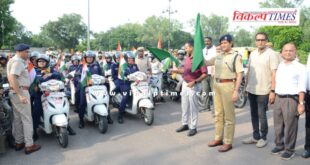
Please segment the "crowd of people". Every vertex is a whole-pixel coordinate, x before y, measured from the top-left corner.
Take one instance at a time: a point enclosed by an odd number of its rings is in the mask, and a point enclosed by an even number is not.
[[[30,52],[30,46],[26,44],[19,44],[15,46],[16,55],[10,59],[4,54],[0,54],[0,70],[2,82],[8,82],[10,86],[9,98],[14,112],[13,129],[16,150],[21,150],[25,148],[25,153],[29,154],[38,150],[42,147],[33,142],[40,137],[37,133],[43,111],[41,98],[42,94],[38,85],[52,79],[63,80],[67,78],[73,81],[75,88],[75,105],[76,111],[79,115],[79,128],[84,129],[84,116],[87,103],[86,101],[85,88],[81,80],[85,63],[91,75],[95,74],[105,76],[110,75],[116,87],[113,92],[120,93],[122,97],[118,111],[118,123],[123,124],[125,109],[130,99],[130,81],[119,77],[121,57],[125,57],[128,66],[124,72],[125,77],[140,70],[149,76],[156,74],[160,75],[160,91],[164,85],[162,79],[162,73],[168,73],[178,82],[175,90],[181,93],[181,106],[182,110],[181,121],[181,127],[176,132],[188,131],[188,136],[194,136],[197,132],[198,116],[201,109],[213,110],[215,126],[214,140],[208,143],[209,148],[219,146],[218,152],[227,152],[233,148],[235,125],[235,108],[234,104],[238,99],[240,84],[244,76],[246,80],[245,91],[248,95],[253,132],[253,136],[243,140],[243,144],[256,144],[256,147],[261,148],[267,146],[268,125],[266,112],[269,104],[274,104],[273,113],[275,136],[275,146],[270,153],[275,154],[281,154],[282,159],[288,160],[295,156],[295,147],[298,129],[298,119],[306,110],[306,138],[305,151],[302,156],[306,158],[310,158],[310,61],[307,68],[297,61],[297,46],[293,43],[286,43],[279,54],[267,45],[269,35],[260,32],[256,34],[255,41],[257,49],[251,52],[247,65],[247,73],[244,73],[244,66],[241,55],[233,49],[233,37],[229,34],[221,36],[218,44],[214,45],[211,37],[205,37],[205,46],[203,50],[204,64],[192,72],[194,49],[194,41],[190,40],[186,42],[183,49],[172,51],[173,56],[180,62],[179,66],[169,58],[161,61],[151,54],[146,55],[144,48],[139,46],[136,53],[130,51],[126,52],[101,52],[87,51],[81,54],[47,52],[43,54],[35,51]],[[107,118],[109,124],[114,124],[109,109]],[[69,124],[67,130],[70,136],[76,134]],[[31,77],[31,65],[35,70],[35,77]],[[110,92],[110,84],[106,81],[105,85]],[[63,61],[65,65],[65,70],[60,66]],[[163,97],[159,96],[160,101],[165,101]],[[208,94],[202,97],[202,91]]]

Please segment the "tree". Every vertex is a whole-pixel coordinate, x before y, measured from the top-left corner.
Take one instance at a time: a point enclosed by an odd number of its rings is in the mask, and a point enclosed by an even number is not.
[[[229,26],[228,21],[228,17],[220,16],[213,14],[212,15],[208,17],[205,15],[201,15],[201,25],[204,36],[204,37],[208,37],[206,36],[212,37],[213,41],[215,42],[219,41],[219,38],[223,35],[227,33],[228,33],[228,28]],[[194,27],[195,27],[195,19],[192,19],[190,22],[191,26]]]
[[[299,58],[302,63],[305,63],[308,55],[308,53],[310,50],[310,32],[309,28],[310,24],[310,7],[302,7],[301,5],[303,1],[304,0],[272,0],[261,3],[260,2],[261,7],[301,7],[300,21],[300,25],[298,26],[265,26],[260,28],[259,31],[262,31],[267,33],[269,37],[269,40],[273,43],[274,47],[276,50],[280,50],[284,44],[288,42],[292,42],[296,44],[298,50],[298,54]]]
[[[303,2],[305,0],[265,0],[265,2],[261,2],[259,3],[261,7],[268,8],[291,8],[300,6]]]
[[[238,31],[234,32],[234,46],[239,47],[243,47],[252,46],[253,42],[253,34],[252,34],[248,31],[244,29],[239,29]]]
[[[14,32],[14,26],[17,22],[15,18],[11,16],[10,5],[14,3],[14,0],[0,0],[0,25],[3,23],[4,30],[2,34],[2,30],[1,25],[0,27],[0,48],[3,47],[7,47],[13,43],[11,42],[9,42],[11,37],[10,38],[10,33]],[[4,46],[2,42],[2,41],[4,41]]]
[[[82,18],[80,15],[76,14],[65,14],[61,17],[57,19],[59,20],[55,21],[50,21],[41,28],[40,38],[47,43],[42,45],[50,46],[54,46],[61,49],[68,48],[68,49],[75,48],[77,44],[78,45],[80,40],[84,39],[86,36],[87,29],[86,25],[82,22]]]

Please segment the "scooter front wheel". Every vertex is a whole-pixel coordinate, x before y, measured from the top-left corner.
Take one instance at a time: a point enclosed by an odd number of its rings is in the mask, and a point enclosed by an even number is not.
[[[145,124],[149,125],[153,125],[152,124],[154,120],[154,111],[153,110],[148,108],[144,108],[144,116],[143,114]]]
[[[103,134],[107,132],[108,126],[108,121],[106,116],[98,116],[99,118],[98,123],[98,127],[99,131]]]
[[[66,148],[68,145],[68,135],[67,128],[63,127],[57,127],[57,139],[60,145],[64,148]]]

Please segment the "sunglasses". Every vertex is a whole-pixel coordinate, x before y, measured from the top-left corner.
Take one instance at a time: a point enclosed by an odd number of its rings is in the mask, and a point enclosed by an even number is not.
[[[259,41],[263,42],[267,40],[266,39],[256,39],[256,42],[261,42]]]

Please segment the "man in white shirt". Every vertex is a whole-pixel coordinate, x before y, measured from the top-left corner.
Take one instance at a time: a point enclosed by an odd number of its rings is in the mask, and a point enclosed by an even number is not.
[[[306,133],[305,144],[304,148],[305,150],[303,154],[302,155],[303,158],[310,158],[310,54],[308,55],[307,68],[306,66],[307,74],[307,85],[306,83],[307,90],[305,98],[306,102],[306,106],[305,104],[306,110],[306,119],[305,117],[306,123]]]
[[[147,56],[144,55],[144,49],[143,47],[139,47],[137,50],[137,56],[135,60],[136,65],[137,64],[139,71],[143,72],[148,75],[150,75],[152,73],[151,70],[151,65],[149,60]]]
[[[251,114],[251,118],[253,130],[253,136],[243,141],[244,144],[256,144],[256,147],[261,148],[266,146],[267,142],[268,124],[266,112],[269,101],[269,103],[273,104],[275,99],[275,80],[276,70],[279,64],[278,56],[272,49],[268,48],[266,44],[268,40],[267,34],[262,32],[258,32],[255,37],[255,41],[257,49],[252,52],[249,59],[247,78],[247,83],[246,90],[248,93],[248,97],[250,104]]]
[[[298,123],[299,115],[303,114],[305,109],[304,104],[304,99],[306,88],[306,68],[301,64],[295,60],[296,56],[296,46],[292,43],[288,43],[283,46],[281,54],[284,60],[279,64],[276,75],[276,82],[275,91],[276,95],[274,111],[273,110],[274,119],[275,139],[275,143],[276,147],[272,149],[271,153],[276,155],[281,153],[281,159],[288,160],[294,157],[295,153],[295,148],[297,136],[298,128]]]
[[[200,111],[204,111],[205,110],[210,111],[211,109],[211,103],[212,97],[211,93],[213,90],[213,80],[211,74],[212,67],[215,67],[213,66],[207,66],[207,68],[208,74],[206,79],[202,80],[202,91],[205,93],[200,97],[201,101],[199,102],[200,104]],[[213,45],[211,37],[205,37],[204,42],[205,40],[205,47],[203,50],[203,55],[206,62],[216,56],[216,47]]]

